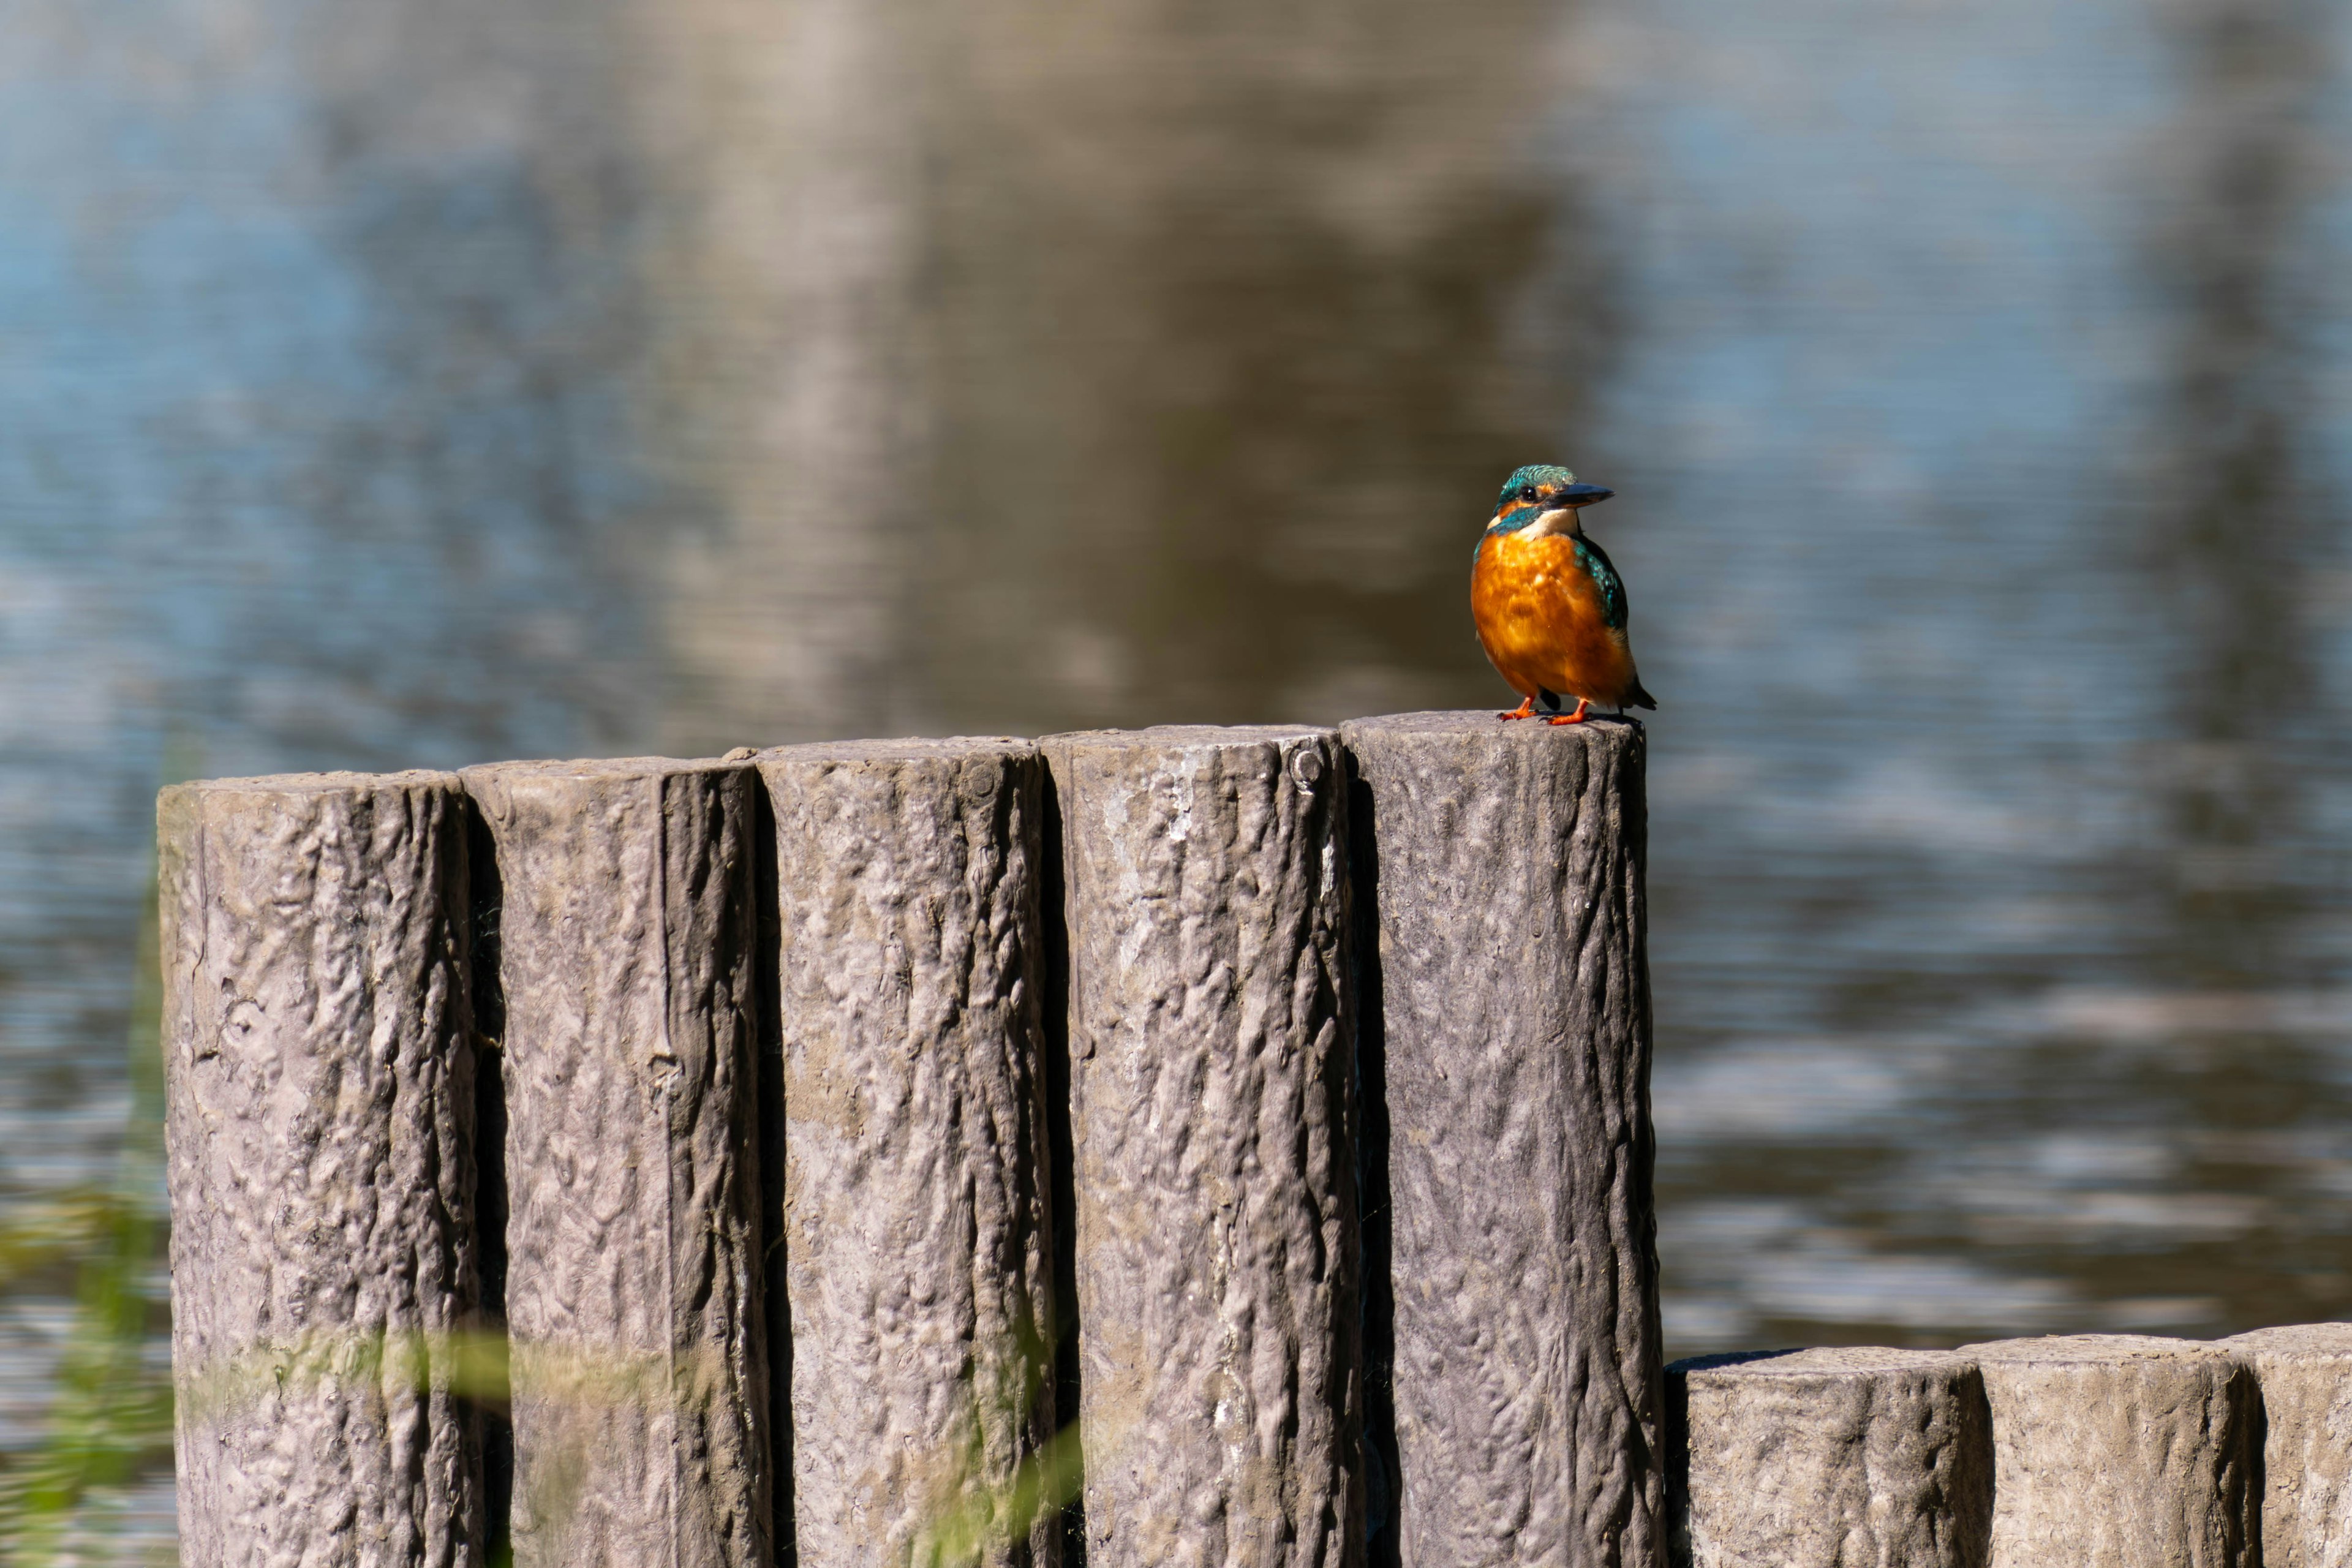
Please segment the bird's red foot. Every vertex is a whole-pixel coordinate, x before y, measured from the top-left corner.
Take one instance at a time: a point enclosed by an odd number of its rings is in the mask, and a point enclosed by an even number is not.
[[[1524,699],[1519,708],[1514,710],[1498,712],[1496,716],[1499,720],[1510,721],[1533,717],[1537,716],[1533,706],[1534,699],[1530,697]]]
[[[1585,721],[1590,705],[1589,700],[1580,699],[1577,708],[1571,712],[1564,715],[1555,714],[1547,718],[1546,722],[1554,726],[1578,723]]]

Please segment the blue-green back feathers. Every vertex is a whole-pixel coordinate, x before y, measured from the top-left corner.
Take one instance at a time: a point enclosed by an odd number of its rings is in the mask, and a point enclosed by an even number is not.
[[[1606,554],[1597,543],[1580,535],[1574,541],[1578,563],[1597,586],[1602,602],[1604,623],[1610,629],[1622,631],[1628,624],[1629,605],[1622,580]]]

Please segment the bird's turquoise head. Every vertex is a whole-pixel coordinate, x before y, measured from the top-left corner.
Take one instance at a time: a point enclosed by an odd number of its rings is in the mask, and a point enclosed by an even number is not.
[[[1595,503],[1617,493],[1612,489],[1601,489],[1599,484],[1577,484],[1576,476],[1557,463],[1529,463],[1503,484],[1503,491],[1494,504],[1495,517],[1509,517],[1514,512],[1526,512],[1529,522],[1546,513]]]
[[[1486,533],[1517,533],[1519,538],[1542,538],[1551,532],[1583,536],[1583,529],[1576,526],[1576,509],[1608,499],[1617,492],[1595,484],[1577,484],[1576,476],[1557,463],[1530,463],[1511,477],[1494,502],[1494,520],[1479,536],[1479,551],[1486,547]]]

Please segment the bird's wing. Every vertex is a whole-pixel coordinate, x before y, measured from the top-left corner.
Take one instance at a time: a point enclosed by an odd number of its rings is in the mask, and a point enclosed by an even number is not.
[[[1611,629],[1621,631],[1627,626],[1629,616],[1629,605],[1622,581],[1606,553],[1597,542],[1580,537],[1576,540],[1578,561],[1597,586],[1602,602],[1604,624]]]

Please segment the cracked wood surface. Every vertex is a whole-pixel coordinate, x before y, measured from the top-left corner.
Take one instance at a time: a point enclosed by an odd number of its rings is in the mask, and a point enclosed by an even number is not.
[[[472,1152],[473,1114],[463,793],[450,773],[288,775],[173,786],[158,799],[180,1549],[187,1563],[455,1568],[479,1563],[481,1523],[478,1432],[428,1338],[465,1328],[476,1303]]]
[[[1389,715],[1342,727],[1356,771],[1357,890],[1373,940],[1360,942],[1368,1076],[1385,1076],[1399,1549],[1406,1568],[1650,1568],[1664,1556],[1660,1349],[1649,1089],[1651,1043],[1644,904],[1643,732],[1636,723],[1595,719],[1573,727],[1501,723],[1486,711]]]
[[[507,763],[462,774],[495,844],[507,1107],[507,1320],[513,1342],[514,1558],[520,1568],[621,1564],[664,1568],[767,1568],[772,1528],[756,1121],[756,974],[763,928],[754,890],[760,783],[749,766],[638,758],[610,762]]]
[[[2263,1568],[2352,1568],[2352,1323],[2332,1322],[2269,1328],[2232,1336],[2218,1344],[2255,1373],[2263,1411],[2263,1493],[2259,1510]]]
[[[961,740],[846,742],[772,750],[758,762],[774,808],[779,928],[783,1174],[779,1218],[791,1334],[791,1467],[799,1568],[916,1564],[961,1534],[980,1543],[969,1561],[993,1568],[1047,1568],[1059,1560],[1059,1515],[1013,1518],[1014,1483],[1053,1435],[1053,1269],[1039,988],[1044,952],[1039,901],[1043,764],[1026,741]]]
[[[1071,1115],[1087,1563],[1092,1567],[1354,1565],[1363,1552],[1357,1222],[1349,1112],[1354,1047],[1347,973],[1346,801],[1336,734],[1327,730],[1172,728],[1056,736],[1043,742],[1057,796],[1066,880]]]
[[[1996,1468],[1990,1563],[1996,1568],[2248,1568],[2261,1556],[2253,1533],[2258,1499],[2251,1485],[2257,1398],[2252,1376],[2222,1346],[2158,1336],[2086,1333],[1961,1345],[1956,1352],[1979,1364],[1990,1403]]]
[[[1843,1347],[1696,1358],[1668,1368],[1669,1498],[1677,1513],[1674,1560],[1691,1568],[1983,1568],[1989,1552],[1993,1463],[1990,1415],[1981,1375],[1972,1361],[1944,1351]]]

